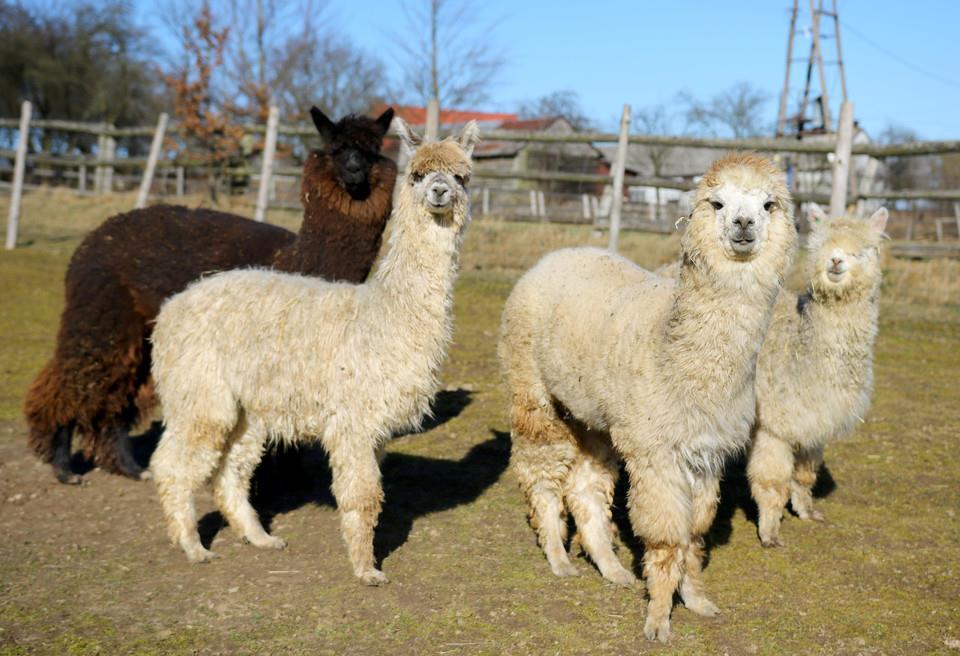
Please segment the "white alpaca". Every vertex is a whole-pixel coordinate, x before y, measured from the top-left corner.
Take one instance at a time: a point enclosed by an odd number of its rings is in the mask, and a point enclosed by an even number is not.
[[[385,444],[394,432],[419,425],[439,384],[436,377],[450,339],[452,322],[452,291],[458,268],[458,253],[470,216],[466,185],[471,172],[470,156],[479,135],[475,121],[467,124],[459,138],[424,144],[398,119],[395,127],[412,156],[394,206],[390,245],[373,279],[359,286],[261,270],[232,271],[203,279],[163,304],[153,335],[153,373],[164,409],[166,429],[151,462],[171,534],[192,562],[204,561],[214,555],[200,544],[193,498],[195,491],[212,477],[217,504],[234,529],[256,547],[284,548],[285,542],[266,533],[248,499],[249,481],[268,440],[287,441],[318,440],[329,454],[342,531],[355,574],[368,584],[386,583],[386,576],[374,566],[373,536],[383,497],[378,460]]]
[[[754,381],[755,363],[785,271],[795,249],[796,238],[784,176],[770,162],[754,155],[732,155],[714,163],[697,188],[692,216],[682,240],[683,265],[678,282],[659,277],[616,255],[590,248],[561,250],[547,256],[519,280],[504,309],[499,353],[507,375],[511,396],[512,464],[528,503],[531,520],[553,572],[561,577],[577,573],[564,548],[566,508],[574,515],[582,545],[605,578],[624,585],[635,581],[613,553],[610,511],[619,455],[631,479],[628,501],[632,529],[645,540],[644,568],[650,599],[644,631],[649,639],[667,640],[672,597],[678,586],[685,605],[698,614],[713,615],[718,609],[705,595],[701,578],[702,536],[713,522],[718,496],[718,482],[725,456],[745,448],[755,409]]]
[[[759,510],[758,532],[763,546],[781,546],[780,525],[787,498],[800,519],[822,520],[822,515],[813,508],[811,490],[816,480],[826,442],[849,433],[868,411],[873,380],[872,363],[873,346],[877,332],[881,271],[878,251],[888,212],[882,207],[867,221],[849,218],[828,220],[818,206],[812,206],[808,288],[803,295],[783,292],[777,301],[771,326],[759,357],[757,371],[758,409],[748,466],[751,490]]]

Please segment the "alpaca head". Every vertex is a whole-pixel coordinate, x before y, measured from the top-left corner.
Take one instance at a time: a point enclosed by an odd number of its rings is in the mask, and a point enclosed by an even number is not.
[[[784,174],[768,160],[752,153],[730,154],[714,162],[700,181],[694,196],[694,207],[687,232],[688,242],[706,255],[712,253],[732,262],[748,262],[759,256],[772,238],[778,238],[786,227],[795,230],[790,215],[790,198]]]
[[[469,218],[469,194],[467,186],[472,172],[471,154],[480,137],[476,121],[471,121],[465,125],[459,136],[447,138],[438,142],[426,142],[401,119],[397,119],[395,128],[410,158],[406,169],[403,192],[414,206],[421,209],[438,223],[444,225],[451,224],[462,228]]]
[[[379,160],[383,138],[390,126],[394,112],[392,108],[386,109],[378,118],[374,119],[363,116],[347,115],[334,124],[321,110],[315,106],[310,109],[313,121],[324,143],[323,151],[331,160],[338,183],[356,200],[362,200],[370,193],[370,176],[371,167]]]
[[[880,208],[867,220],[852,218],[839,218],[829,219],[817,205],[812,205],[808,214],[811,230],[808,246],[811,290],[819,299],[853,299],[872,296],[880,284],[881,274],[879,247],[889,215],[886,208]]]

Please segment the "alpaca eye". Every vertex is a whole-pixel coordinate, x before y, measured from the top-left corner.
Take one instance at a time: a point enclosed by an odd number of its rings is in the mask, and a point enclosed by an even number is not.
[[[765,203],[763,207],[765,211],[769,212],[773,210],[774,205],[773,201],[769,201]]]
[[[424,179],[424,174],[419,172],[416,172],[412,173],[411,177],[414,183],[418,183]]]
[[[465,181],[464,177],[459,175],[455,175],[454,178],[460,186],[465,186]]]
[[[724,206],[722,202],[716,201],[710,201],[712,206],[716,210],[721,210]]]

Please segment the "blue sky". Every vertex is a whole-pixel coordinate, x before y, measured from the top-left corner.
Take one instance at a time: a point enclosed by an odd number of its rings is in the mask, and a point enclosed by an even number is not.
[[[477,13],[487,20],[500,19],[490,44],[507,55],[508,63],[489,106],[475,109],[513,110],[519,102],[566,88],[578,92],[586,112],[605,129],[615,127],[623,102],[637,108],[670,101],[683,89],[705,99],[742,80],[771,94],[765,110],[772,126],[784,73],[790,0],[758,0],[695,2],[688,0],[595,0],[591,2],[565,2],[561,0],[487,0],[477,4]],[[910,127],[927,139],[960,138],[960,0],[891,1],[838,0],[848,91],[861,125],[874,135],[890,122]],[[324,12],[333,25],[350,36],[355,44],[380,57],[390,67],[396,49],[389,36],[407,25],[398,0],[328,0]],[[836,68],[828,65],[828,84],[835,117],[840,96]],[[811,41],[801,33],[794,54],[806,56]],[[798,24],[802,32],[811,23],[803,0]],[[793,80],[799,86],[804,66],[797,63]],[[825,42],[827,59],[834,59],[832,41]]]

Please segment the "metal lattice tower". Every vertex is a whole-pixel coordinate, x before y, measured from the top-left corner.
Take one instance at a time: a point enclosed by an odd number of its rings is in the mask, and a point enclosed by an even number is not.
[[[837,65],[842,92],[842,100],[847,101],[847,93],[840,37],[840,28],[836,0],[831,0],[832,11],[825,11],[824,0],[809,0],[809,9],[812,22],[812,37],[809,55],[805,59],[807,65],[803,93],[797,112],[794,116],[787,117],[792,64],[796,61],[800,64],[804,59],[793,60],[793,51],[800,0],[793,0],[787,49],[786,72],[780,100],[776,136],[794,135],[799,136],[809,133],[833,132],[833,125],[827,88],[823,52],[823,42],[832,40],[835,44],[836,60],[827,63]],[[811,86],[814,66],[817,70],[820,94],[812,100],[816,107],[810,112],[811,96]],[[825,17],[833,21],[833,34],[824,36],[820,33],[821,19]],[[808,127],[817,111],[820,115],[822,125]]]

